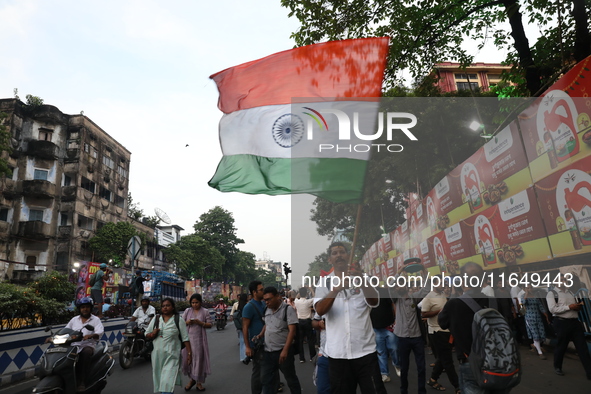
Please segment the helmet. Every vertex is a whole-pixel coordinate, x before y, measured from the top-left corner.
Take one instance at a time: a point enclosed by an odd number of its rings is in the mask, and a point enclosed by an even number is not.
[[[103,263],[101,263],[99,267],[101,268],[99,269],[107,268],[107,264]]]
[[[223,298],[219,298],[219,301],[223,301]]]
[[[78,300],[77,299],[76,305],[79,309],[82,305],[89,305],[92,307],[94,304],[93,299],[90,297],[84,297]]]
[[[136,275],[141,275],[142,271],[140,270],[138,270],[134,273],[136,273]]]
[[[144,300],[151,301],[149,296],[144,295],[141,299],[142,302]]]

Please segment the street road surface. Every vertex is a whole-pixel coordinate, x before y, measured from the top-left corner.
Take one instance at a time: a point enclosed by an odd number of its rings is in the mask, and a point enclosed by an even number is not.
[[[521,347],[524,376],[520,385],[510,392],[516,394],[591,394],[591,381],[587,380],[578,357],[571,354],[566,356],[563,369],[566,375],[561,377],[554,374],[552,366],[552,353],[547,354],[548,360],[539,360],[536,355]],[[240,362],[238,354],[239,350],[236,331],[231,321],[224,331],[208,330],[212,374],[207,379],[204,386],[208,393],[241,394],[250,394],[250,385],[251,365],[247,366]],[[124,371],[119,365],[117,355],[115,355],[116,363],[103,394],[147,394],[153,392],[151,364],[142,359],[136,359],[132,367]],[[301,364],[296,356],[296,369],[304,393],[316,393],[316,389],[312,382],[313,365],[309,362]],[[38,379],[35,379],[1,389],[0,394],[30,394]],[[391,368],[391,382],[385,384],[389,394],[399,393],[399,380]],[[410,393],[416,393],[416,369],[413,365],[415,359],[411,359]],[[445,374],[438,381],[447,388],[446,393],[453,394],[453,389]],[[176,386],[175,394],[185,393],[183,388]],[[433,362],[433,356],[427,355],[427,364]],[[183,376],[183,384],[188,383],[189,379]],[[432,369],[427,365],[427,378]],[[428,394],[437,392],[427,387]],[[284,392],[289,394],[289,389],[285,387]],[[191,392],[196,392],[194,387]]]

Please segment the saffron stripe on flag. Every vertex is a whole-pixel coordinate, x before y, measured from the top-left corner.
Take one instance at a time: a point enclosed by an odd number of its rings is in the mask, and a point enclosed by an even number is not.
[[[224,192],[239,192],[249,194],[256,194],[279,195],[308,193],[338,203],[356,202],[361,199],[363,182],[367,164],[367,160],[362,160],[343,158],[269,158],[252,155],[241,154],[237,155],[224,156],[219,164],[214,176],[209,182],[209,186]]]
[[[327,97],[345,100],[350,97],[380,98],[382,83],[388,52],[389,37],[378,37],[335,41],[306,46],[273,54],[264,58],[226,69],[210,76],[216,83],[220,92],[218,107],[223,113],[230,113],[238,110],[267,105],[290,104],[295,97],[318,98],[319,102]]]

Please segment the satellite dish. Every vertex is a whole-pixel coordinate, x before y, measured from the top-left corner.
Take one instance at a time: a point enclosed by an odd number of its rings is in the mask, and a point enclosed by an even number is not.
[[[155,213],[158,218],[163,222],[167,224],[171,224],[171,220],[167,214],[162,210],[158,208],[155,208]]]

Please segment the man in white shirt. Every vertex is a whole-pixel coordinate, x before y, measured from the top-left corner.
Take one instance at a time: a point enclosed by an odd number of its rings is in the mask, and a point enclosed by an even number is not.
[[[143,329],[147,328],[151,319],[150,315],[155,316],[156,312],[154,307],[150,305],[150,298],[146,296],[141,298],[141,307],[136,309],[130,321],[138,321],[138,326]]]
[[[557,336],[557,343],[554,352],[554,363],[555,373],[560,376],[564,375],[562,368],[563,359],[569,342],[572,341],[582,363],[586,373],[587,379],[591,380],[591,359],[584,335],[584,329],[581,322],[578,319],[578,313],[582,308],[583,304],[577,302],[574,296],[567,285],[569,281],[562,274],[560,284],[556,289],[549,291],[546,298],[549,310],[553,315],[553,323]]]
[[[364,285],[360,288],[353,287],[350,279],[363,274],[357,265],[349,266],[349,254],[344,244],[336,241],[328,247],[328,260],[334,269],[333,273],[326,277],[325,286],[319,286],[316,291],[314,305],[317,313],[325,319],[326,331],[326,341],[324,352],[329,361],[329,370],[331,390],[332,394],[355,394],[359,384],[362,394],[386,393],[381,377],[376,349],[375,335],[370,321],[370,308],[377,306],[379,302],[378,294],[375,289]],[[337,278],[342,280],[338,283]]]
[[[85,376],[85,372],[90,369],[90,364],[96,343],[104,332],[104,328],[99,318],[91,314],[93,306],[93,300],[89,297],[85,297],[77,301],[77,307],[80,314],[72,318],[65,327],[77,331],[81,331],[83,335],[83,340],[79,342],[73,342],[72,346],[77,346],[78,360],[76,364],[76,373],[77,391],[82,392],[86,390],[84,382]],[[94,331],[90,331],[84,327],[89,324],[94,327]]]
[[[307,299],[307,289],[303,287],[299,289],[300,298],[296,298],[294,302],[298,318],[299,326],[299,351],[300,363],[305,363],[304,344],[304,340],[307,340],[311,362],[316,354],[315,343],[316,338],[312,329],[313,305],[313,299]]]

